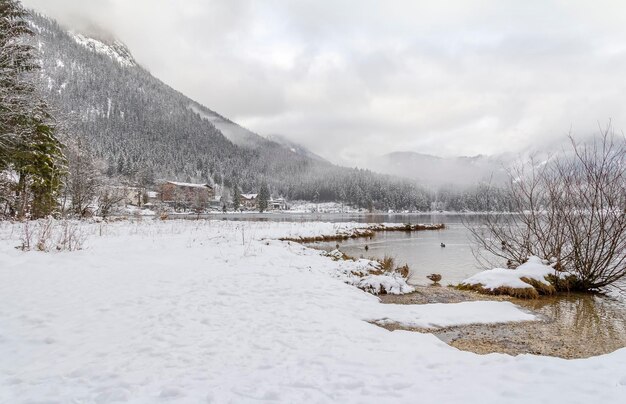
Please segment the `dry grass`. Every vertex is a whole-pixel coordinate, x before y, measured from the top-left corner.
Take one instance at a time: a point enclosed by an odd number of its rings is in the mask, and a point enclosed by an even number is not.
[[[410,271],[408,264],[404,264],[403,266],[397,267],[396,266],[394,258],[386,255],[383,259],[371,259],[377,261],[380,265],[380,269],[375,271],[371,271],[372,274],[377,275],[381,275],[387,273],[392,273],[394,272],[400,274],[403,278],[407,279],[409,275]]]
[[[382,224],[380,225],[374,225],[369,228],[375,231],[403,231],[408,232],[417,231],[436,230],[440,230],[445,229],[445,224],[410,224],[406,224],[392,225],[391,226]]]
[[[359,230],[349,234],[326,235],[309,237],[281,238],[280,241],[290,241],[302,243],[323,242],[342,241],[350,239],[365,237],[372,238],[375,233],[371,230],[368,229],[364,230]]]
[[[521,280],[526,283],[532,286],[537,291],[539,295],[550,296],[555,295],[557,292],[556,288],[551,284],[547,284],[530,278],[522,277]]]
[[[489,295],[506,295],[517,298],[524,299],[538,299],[540,296],[539,292],[533,287],[523,288],[499,287],[500,288],[490,289],[484,288],[482,284],[461,284],[456,286],[457,289],[462,290],[468,290],[477,292],[482,294]]]
[[[547,278],[549,284],[532,278],[522,277],[519,279],[531,287],[521,288],[515,288],[502,286],[494,289],[485,288],[483,284],[460,284],[456,286],[457,289],[464,290],[471,290],[482,294],[493,295],[506,295],[522,299],[536,299],[542,296],[553,296],[558,292],[557,288],[553,285],[551,279]]]
[[[444,224],[403,224],[395,226],[389,226],[381,224],[379,225],[372,225],[364,229],[357,229],[350,233],[346,234],[346,233],[331,235],[327,235],[308,237],[289,237],[279,239],[282,241],[290,241],[302,243],[323,242],[344,241],[342,240],[361,238],[373,238],[376,232],[385,231],[401,231],[410,232],[415,231],[438,230],[446,229]]]
[[[385,255],[383,259],[377,261],[380,263],[382,271],[385,272],[391,272],[394,270],[395,266],[395,261],[393,257],[386,255]]]
[[[51,218],[34,221],[25,221],[22,227],[21,245],[16,248],[26,251],[32,250],[45,252],[54,251],[73,251],[82,249],[85,241],[87,237],[84,233],[78,222],[64,220],[60,221]]]

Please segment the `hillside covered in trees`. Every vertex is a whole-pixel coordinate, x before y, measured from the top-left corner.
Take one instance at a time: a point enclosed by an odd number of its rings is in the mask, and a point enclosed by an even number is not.
[[[340,201],[364,208],[426,210],[437,200],[444,209],[447,203],[434,192],[424,189],[412,181],[374,173],[368,170],[344,168],[257,135],[190,99],[163,83],[135,62],[129,50],[121,42],[110,39],[98,39],[67,31],[54,21],[39,15],[33,15],[31,19],[37,48],[40,54],[45,92],[70,137],[83,139],[107,176],[147,184],[161,179],[215,183],[229,187],[236,183],[243,192],[256,192],[262,182],[266,181],[273,195],[313,201]],[[503,207],[503,202],[498,194],[495,199],[482,198],[479,202],[471,190],[455,193],[454,198],[465,198],[463,203],[454,202],[454,209],[484,210]]]

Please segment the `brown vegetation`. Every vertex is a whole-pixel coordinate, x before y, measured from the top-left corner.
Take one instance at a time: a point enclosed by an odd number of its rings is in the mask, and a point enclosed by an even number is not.
[[[482,294],[489,295],[504,295],[518,298],[523,299],[535,299],[539,298],[540,294],[534,287],[520,288],[515,288],[502,286],[494,289],[489,289],[485,288],[480,284],[461,284],[455,287],[460,290],[468,290],[477,292]]]
[[[393,257],[386,255],[385,255],[382,260],[377,261],[380,263],[381,268],[384,272],[388,272],[393,271],[393,270],[395,266],[395,261]]]
[[[383,224],[375,224],[363,229],[356,229],[349,233],[340,233],[332,235],[326,235],[307,237],[288,237],[279,239],[282,241],[290,241],[303,243],[340,241],[358,238],[370,238],[374,237],[376,232],[387,231],[403,231],[407,232],[433,230],[440,230],[445,229],[445,224],[409,224],[393,225],[391,226]]]
[[[503,286],[493,289],[486,288],[481,284],[461,284],[456,286],[457,289],[475,291],[482,294],[491,295],[504,295],[524,299],[536,299],[542,296],[552,296],[557,293],[557,289],[551,284],[538,281],[538,280],[526,277],[521,277],[520,280],[529,285],[529,287],[521,288],[516,288]]]

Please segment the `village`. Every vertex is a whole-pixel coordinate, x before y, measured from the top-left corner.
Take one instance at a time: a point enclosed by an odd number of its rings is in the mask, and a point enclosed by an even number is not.
[[[111,210],[115,211],[126,208],[132,208],[163,213],[191,213],[200,214],[214,212],[236,212],[257,211],[261,212],[272,211],[284,211],[290,208],[284,197],[264,197],[259,193],[233,193],[223,187],[216,186],[206,183],[199,183],[168,181],[163,181],[150,188],[133,186],[117,187],[111,187],[110,192],[117,195]],[[92,210],[96,212],[100,210],[98,206],[93,206]]]

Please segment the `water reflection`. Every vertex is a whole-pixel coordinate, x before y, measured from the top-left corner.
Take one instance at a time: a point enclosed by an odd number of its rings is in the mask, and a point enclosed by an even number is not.
[[[408,264],[411,270],[409,282],[414,284],[426,285],[431,282],[425,277],[432,273],[440,273],[443,277],[442,284],[456,284],[478,272],[482,269],[474,258],[468,230],[460,223],[446,223],[446,230],[422,231],[409,233],[401,232],[380,232],[372,239],[351,239],[338,243],[342,251],[350,256],[368,258],[380,258],[386,255],[393,257],[398,265]],[[312,243],[313,247],[329,250],[334,249],[337,243]],[[440,245],[445,243],[445,248]]]
[[[598,345],[622,347],[626,345],[626,315],[625,304],[621,300],[601,295],[577,294],[570,294],[533,300],[517,300],[516,303],[541,314],[557,324],[562,330],[574,330],[581,340],[592,341]]]

